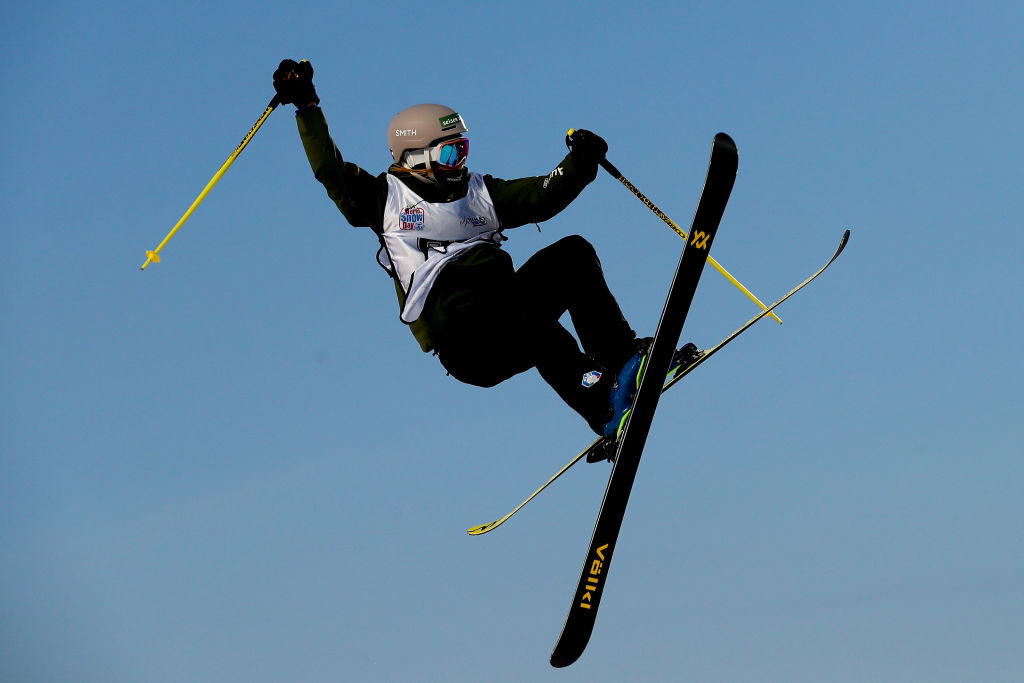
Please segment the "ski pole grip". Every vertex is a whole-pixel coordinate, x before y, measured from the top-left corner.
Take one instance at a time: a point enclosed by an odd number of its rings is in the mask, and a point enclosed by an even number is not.
[[[621,179],[622,175],[615,166],[604,157],[603,157],[597,162],[616,179]],[[565,141],[567,147],[570,151],[572,150],[571,143],[571,137],[576,130],[573,128],[569,128],[566,134]]]
[[[623,176],[619,170],[609,161],[603,157],[599,160],[599,164],[611,175],[617,180],[621,180]]]

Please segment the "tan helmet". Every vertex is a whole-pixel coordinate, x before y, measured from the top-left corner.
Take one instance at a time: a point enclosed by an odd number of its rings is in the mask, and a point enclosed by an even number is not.
[[[393,159],[397,163],[401,163],[403,155],[407,150],[416,150],[426,148],[439,139],[468,132],[465,122],[457,112],[449,107],[437,104],[419,104],[407,108],[396,114],[389,124],[388,135],[389,146]]]

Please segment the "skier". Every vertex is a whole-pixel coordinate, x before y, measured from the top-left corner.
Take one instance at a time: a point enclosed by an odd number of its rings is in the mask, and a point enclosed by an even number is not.
[[[547,175],[510,180],[470,172],[466,165],[470,145],[465,121],[454,109],[436,104],[419,104],[400,111],[388,125],[388,140],[394,164],[377,176],[344,159],[332,139],[314,86],[312,64],[285,59],[274,73],[273,83],[281,104],[295,104],[298,131],[314,174],[352,227],[370,227],[382,244],[376,259],[394,280],[402,322],[408,324],[424,353],[433,351],[450,375],[473,386],[491,387],[532,367],[600,435],[617,438],[630,410],[650,338],[638,339],[608,288],[594,247],[581,236],[565,237],[536,253],[517,269],[501,245],[504,230],[548,220],[567,207],[596,176],[598,164],[608,150],[605,140],[590,131],[576,130],[567,140],[571,152]],[[702,352],[689,343],[677,352],[672,368],[689,364]],[[568,311],[580,343],[558,321]]]

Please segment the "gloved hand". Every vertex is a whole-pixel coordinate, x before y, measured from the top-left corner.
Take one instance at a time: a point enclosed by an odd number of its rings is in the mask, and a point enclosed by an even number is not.
[[[298,108],[314,104],[319,104],[320,100],[316,93],[312,80],[314,72],[310,62],[306,60],[299,62],[289,59],[284,59],[273,75],[273,84],[281,104],[293,104]]]
[[[605,157],[608,150],[608,146],[604,139],[589,130],[577,129],[570,132],[566,137],[566,143],[574,158],[585,163],[596,163]]]

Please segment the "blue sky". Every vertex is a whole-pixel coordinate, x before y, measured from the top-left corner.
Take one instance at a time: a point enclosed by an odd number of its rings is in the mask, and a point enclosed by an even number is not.
[[[7,105],[0,117],[0,678],[6,681],[611,681],[905,681],[1018,680],[1024,665],[1024,567],[1020,293],[1023,12],[1018,3],[681,3],[559,5],[528,0],[501,8],[475,4],[44,3],[9,9],[1,31]],[[532,372],[487,391],[453,381],[398,322],[392,286],[374,262],[375,238],[348,226],[308,170],[289,107],[276,112],[151,269],[138,268],[242,138],[273,94],[269,76],[283,57],[310,58],[333,135],[347,158],[377,173],[389,162],[384,129],[392,114],[413,103],[438,100],[459,109],[471,126],[473,169],[507,178],[545,174],[562,158],[567,127],[589,128],[608,139],[610,160],[678,223],[687,225],[700,190],[712,136],[726,130],[739,144],[740,170],[713,255],[766,301],[776,298],[817,268],[849,227],[852,243],[833,269],[778,311],[786,324],[761,323],[663,399],[638,475],[594,635],[582,660],[563,672],[546,663],[564,619],[607,477],[606,465],[580,465],[499,531],[474,539],[464,529],[504,514],[590,440],[588,430]],[[518,262],[563,235],[580,233],[596,245],[619,302],[641,334],[654,327],[682,243],[631,195],[603,173],[570,208],[541,227],[513,230],[508,247]],[[683,335],[707,347],[753,315],[752,304],[709,268],[703,278]]]

